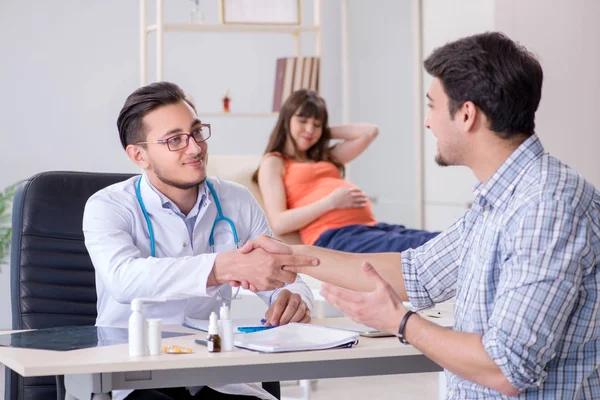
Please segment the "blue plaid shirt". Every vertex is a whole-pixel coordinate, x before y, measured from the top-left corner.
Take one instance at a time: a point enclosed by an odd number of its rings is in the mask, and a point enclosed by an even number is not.
[[[545,152],[538,138],[534,135],[521,144],[503,164],[486,184],[479,183],[475,188],[476,198],[471,209],[448,229],[422,247],[402,253],[403,273],[409,299],[416,308],[424,308],[456,296],[454,330],[481,334],[484,348],[514,387],[522,391],[518,399],[600,399],[600,291],[600,196],[593,186],[571,169]],[[447,371],[448,397],[466,399],[505,398],[501,393],[456,376]]]

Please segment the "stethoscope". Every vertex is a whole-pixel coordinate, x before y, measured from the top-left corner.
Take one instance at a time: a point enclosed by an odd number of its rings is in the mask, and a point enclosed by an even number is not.
[[[224,216],[221,207],[220,201],[215,191],[213,186],[207,178],[206,183],[216,205],[218,214],[211,229],[209,237],[209,245],[211,250],[214,254],[214,233],[216,225],[220,222],[226,222],[230,227],[234,238],[236,249],[239,249],[239,241],[236,228],[232,220]],[[141,183],[142,177],[140,177],[137,182],[135,189],[137,198],[147,224],[149,235],[151,256],[156,258],[155,251],[155,239],[152,222],[151,221],[141,195]],[[238,298],[240,287],[238,286],[235,295],[230,298],[226,298],[221,292],[219,287],[218,291],[218,297],[223,300],[232,300]]]

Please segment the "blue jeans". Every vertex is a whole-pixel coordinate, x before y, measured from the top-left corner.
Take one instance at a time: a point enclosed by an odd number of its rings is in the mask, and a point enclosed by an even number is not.
[[[422,245],[439,234],[439,232],[431,232],[419,230],[408,229],[401,225],[392,225],[383,223],[379,223],[373,226],[359,225],[350,225],[345,227],[329,230],[323,233],[313,245],[341,251],[359,253],[396,252],[401,252],[410,248],[416,248]]]

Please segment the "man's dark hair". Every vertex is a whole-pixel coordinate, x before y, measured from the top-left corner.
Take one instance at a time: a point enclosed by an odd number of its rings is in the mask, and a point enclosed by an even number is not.
[[[543,77],[542,68],[536,57],[522,46],[512,41],[502,33],[488,32],[463,38],[436,49],[424,62],[424,67],[429,74],[439,79],[449,99],[449,110],[451,117],[467,101],[473,102],[487,117],[490,124],[489,128],[499,136],[506,139],[516,135],[533,135],[535,126],[535,113],[540,102]]]
[[[125,103],[120,112],[117,122],[117,126],[121,142],[124,149],[130,144],[134,144],[145,140],[146,134],[143,124],[143,118],[150,112],[162,106],[174,104],[184,100],[187,103],[196,111],[194,105],[186,98],[184,93],[180,87],[175,84],[168,82],[156,82],[140,88],[136,90],[126,99]]]

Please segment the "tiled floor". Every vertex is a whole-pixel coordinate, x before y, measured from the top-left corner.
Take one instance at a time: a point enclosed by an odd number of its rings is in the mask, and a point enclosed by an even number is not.
[[[311,392],[309,398],[311,400],[362,400],[366,399],[373,400],[401,399],[416,400],[438,400],[438,380],[436,372],[428,374],[416,374],[350,378],[328,379],[317,381],[316,390]],[[282,400],[291,400],[302,399],[302,390],[299,386],[292,383],[287,383],[282,386]],[[4,366],[0,365],[0,398],[4,398]]]
[[[310,393],[309,400],[362,400],[366,399],[373,400],[401,399],[414,400],[438,400],[438,373],[432,373],[422,374],[410,374],[352,378],[325,379],[318,381],[316,390]],[[302,389],[298,386],[291,386],[285,383],[282,387],[282,400],[291,400],[302,399]]]

